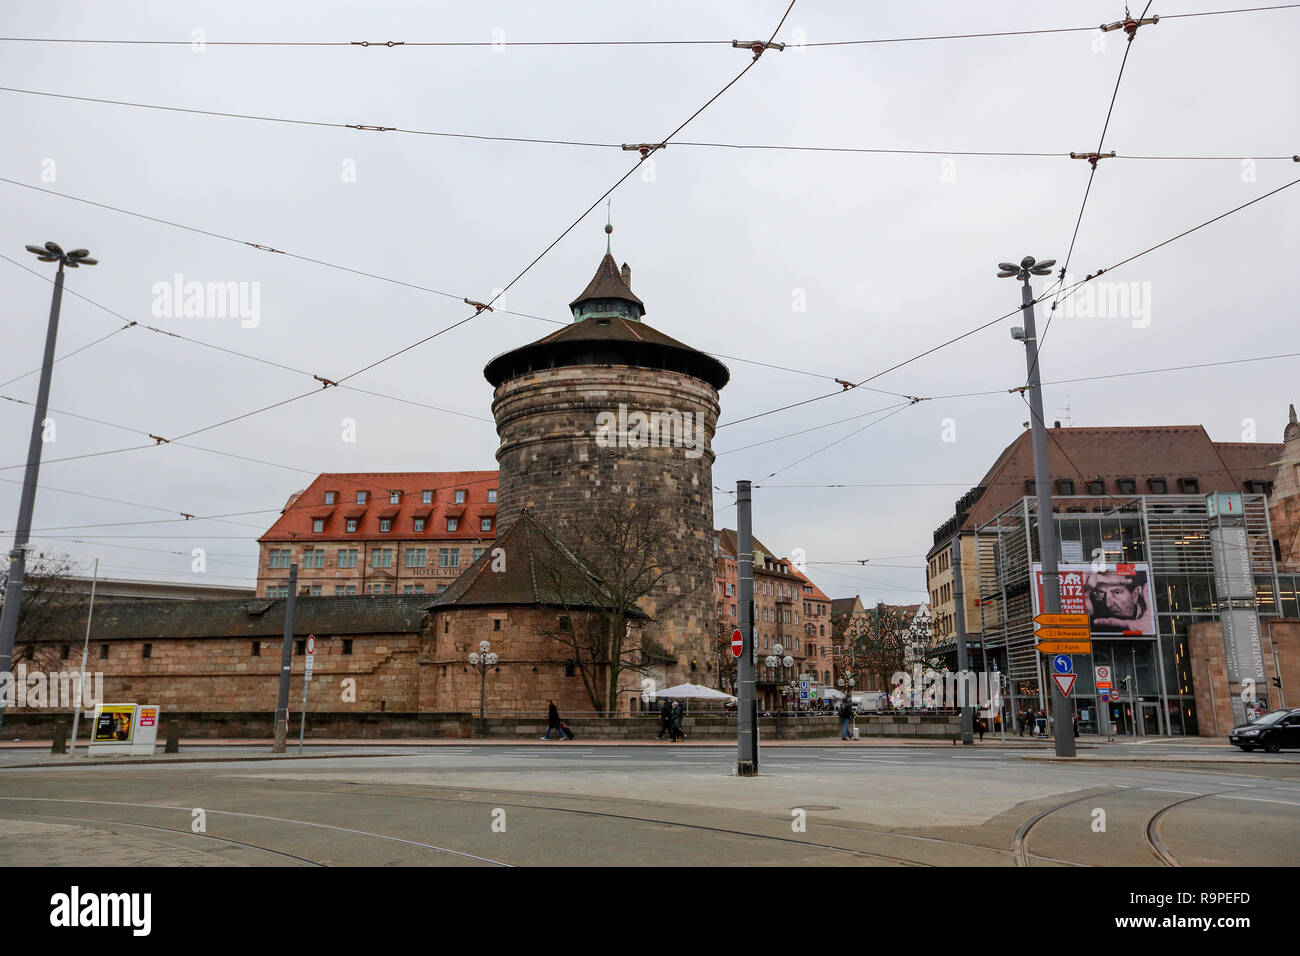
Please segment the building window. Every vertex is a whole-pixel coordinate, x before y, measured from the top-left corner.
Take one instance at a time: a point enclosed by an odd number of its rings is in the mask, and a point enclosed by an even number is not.
[[[335,585],[335,595],[338,596],[354,595],[357,593],[356,589],[356,585]]]
[[[101,644],[99,656],[101,660],[104,659],[108,659],[109,655],[109,644]]]
[[[400,495],[401,493],[397,491],[392,491],[394,492],[390,492],[389,499],[389,503],[392,505],[400,505]]]
[[[431,490],[424,490],[422,493],[422,502],[425,504],[432,504],[434,492]]]
[[[60,652],[60,659],[65,660],[69,659],[70,653],[70,645],[62,645]]]
[[[321,596],[323,593],[323,586],[319,584],[315,584],[310,586],[310,596]]]
[[[1104,488],[1104,480],[1100,479],[1094,479],[1087,482],[1088,495],[1102,495],[1105,493]]]
[[[392,584],[384,584],[372,583],[368,588],[370,594],[392,594]]]
[[[492,523],[491,518],[485,517],[481,519],[481,531],[486,532],[490,532]]]
[[[357,531],[357,519],[353,518],[346,519],[346,533],[353,533]]]
[[[313,519],[312,524],[312,531],[315,533],[319,533],[323,532],[324,520],[322,519]]]
[[[305,654],[305,640],[295,640],[294,656],[301,656]]]
[[[260,657],[261,643],[257,641],[253,641],[251,644],[251,656],[256,657]]]
[[[422,594],[426,591],[424,585],[420,584],[421,585],[404,585],[403,590],[403,594]]]
[[[489,489],[487,492],[487,499],[488,503],[497,503],[497,489]]]
[[[1167,481],[1163,478],[1152,478],[1148,480],[1149,488],[1153,494],[1165,494],[1167,490]]]
[[[501,631],[501,619],[493,619],[493,631]]]
[[[342,569],[347,568],[356,568],[358,563],[358,549],[351,548],[349,549],[340,549],[338,552],[338,568]]]
[[[413,548],[408,548],[405,553],[405,566],[408,568],[422,568],[426,567],[427,553],[427,549],[421,548],[417,549]]]
[[[342,651],[343,655],[353,655],[353,639],[349,638],[345,638],[343,641],[343,649]]]
[[[1117,484],[1119,492],[1123,494],[1132,494],[1136,492],[1136,480],[1133,478],[1117,478]]]
[[[326,491],[324,500],[326,505],[334,505],[336,500],[336,492],[332,491]]]
[[[372,568],[388,568],[393,566],[394,550],[390,548],[382,548],[371,551],[372,564]]]
[[[144,643],[142,646],[142,659],[150,659],[152,655],[152,643]]]
[[[437,594],[441,594],[448,589],[448,585],[439,585],[437,589]]]
[[[448,568],[452,568],[459,567],[460,559],[460,548],[439,548],[439,567]]]
[[[1199,482],[1198,478],[1192,477],[1184,477],[1180,479],[1181,489],[1184,494],[1195,494],[1199,493]],[[1263,489],[1253,488],[1251,490],[1261,490]]]
[[[447,518],[447,532],[454,532],[458,530],[458,518]]]
[[[290,566],[292,553],[290,549],[272,549],[268,551],[268,569],[288,568]]]
[[[423,532],[425,527],[425,518],[415,518],[413,521],[413,531],[417,533]]]
[[[388,533],[391,529],[391,519],[380,519],[379,524],[379,531],[382,533]]]
[[[363,505],[366,503],[367,493],[366,491],[358,491],[356,494],[356,503],[359,505]]]
[[[284,598],[288,596],[288,585],[279,586],[271,585],[267,589],[267,597],[272,598]]]
[[[1057,480],[1058,493],[1062,495],[1073,495],[1075,492],[1073,479],[1063,478]]]
[[[466,500],[466,496],[467,492],[464,490],[455,490],[455,504],[464,504]]]
[[[313,549],[309,548],[304,550],[303,557],[303,564],[304,568],[324,568],[325,564],[325,553],[324,549]]]
[[[472,561],[476,561],[479,559],[486,549],[482,547],[473,548],[472,555]]]

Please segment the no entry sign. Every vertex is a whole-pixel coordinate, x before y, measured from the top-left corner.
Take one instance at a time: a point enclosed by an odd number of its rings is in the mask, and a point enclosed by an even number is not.
[[[740,629],[734,629],[732,637],[732,649],[733,657],[740,657],[743,649],[743,636]]]

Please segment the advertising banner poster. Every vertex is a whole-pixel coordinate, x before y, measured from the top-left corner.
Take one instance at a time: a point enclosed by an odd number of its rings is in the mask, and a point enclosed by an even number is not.
[[[1091,634],[1140,636],[1156,634],[1155,609],[1149,565],[1145,563],[1121,563],[1113,565],[1063,564],[1059,566],[1061,591],[1061,613],[1088,614]],[[1035,563],[1033,567],[1035,586],[1033,593],[1035,615],[1043,610],[1043,581],[1041,564]]]
[[[135,704],[104,704],[97,708],[92,735],[92,743],[127,743],[131,741],[135,715]]]

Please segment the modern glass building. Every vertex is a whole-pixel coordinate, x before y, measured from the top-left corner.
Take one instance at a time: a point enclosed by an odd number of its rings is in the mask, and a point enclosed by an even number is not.
[[[1092,632],[1093,655],[1073,658],[1077,681],[1072,695],[1082,733],[1096,733],[1099,719],[1109,718],[1120,735],[1196,735],[1197,717],[1187,639],[1190,624],[1219,618],[1209,531],[1213,523],[1203,494],[1164,494],[1147,496],[1053,496],[1064,595],[1073,588],[1075,598],[1105,603],[1106,582],[1125,580],[1116,570],[1127,572],[1128,589],[1113,585],[1117,610],[1099,626],[1094,614]],[[966,623],[967,634],[1008,677],[1007,704],[1012,719],[1027,706],[1050,710],[1050,663],[1035,649],[1035,565],[1039,565],[1036,497],[1027,495],[974,528],[979,617]],[[1243,495],[1249,565],[1255,581],[1259,617],[1300,617],[1297,591],[1300,575],[1278,574],[1266,495]],[[1094,678],[1095,665],[1109,665],[1117,698],[1102,705]],[[1116,617],[1131,615],[1131,626]]]

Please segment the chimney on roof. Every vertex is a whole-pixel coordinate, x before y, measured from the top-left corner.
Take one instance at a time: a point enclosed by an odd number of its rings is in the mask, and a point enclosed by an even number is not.
[[[621,268],[621,276],[625,284],[630,290],[631,286],[631,272],[630,267],[625,261]]]

